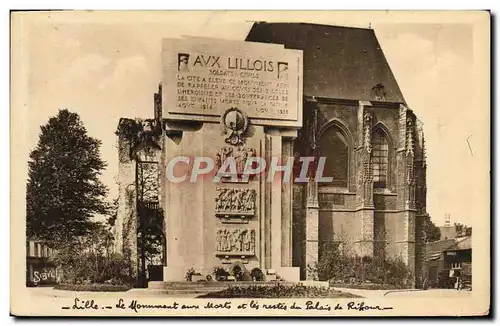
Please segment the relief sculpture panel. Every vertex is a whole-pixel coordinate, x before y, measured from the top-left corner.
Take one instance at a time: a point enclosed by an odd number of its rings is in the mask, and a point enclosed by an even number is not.
[[[247,160],[251,157],[255,157],[256,153],[255,149],[244,146],[238,146],[236,147],[230,146],[226,147],[222,147],[216,154],[216,166],[217,170],[220,170],[226,160],[231,159],[235,161],[237,175],[241,175],[244,174],[245,167]]]
[[[255,215],[255,205],[256,193],[255,189],[241,189],[221,188],[217,188],[217,196],[215,200],[215,204],[216,216],[222,218],[223,222],[234,223],[249,223],[245,218],[250,218]],[[235,218],[240,220],[234,220]]]
[[[239,256],[246,257],[255,255],[255,230],[246,228],[244,229],[233,229],[221,228],[217,230],[216,239],[216,255],[221,256]]]

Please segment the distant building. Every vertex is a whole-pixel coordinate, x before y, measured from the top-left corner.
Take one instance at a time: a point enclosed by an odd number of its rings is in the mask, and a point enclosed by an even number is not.
[[[455,225],[450,225],[440,226],[439,228],[441,233],[441,237],[440,240],[452,239],[457,238],[471,236],[472,232],[472,228],[464,225],[458,224],[453,224]]]
[[[426,245],[426,269],[424,273],[424,277],[430,280],[436,280],[440,272],[446,270],[459,270],[463,278],[472,278],[472,235],[464,237],[443,239]]]
[[[457,237],[457,231],[455,225],[446,225],[444,226],[439,226],[439,227],[441,234],[440,240],[453,239]]]
[[[452,269],[459,269],[465,272],[471,272],[472,254],[472,245],[471,236],[461,238],[457,238],[455,243],[449,247],[444,250],[444,257],[445,267]]]

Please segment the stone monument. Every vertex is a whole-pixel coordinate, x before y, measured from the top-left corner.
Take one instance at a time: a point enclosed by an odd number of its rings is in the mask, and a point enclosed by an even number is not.
[[[163,172],[171,160],[181,157],[211,157],[215,163],[215,170],[219,169],[228,158],[234,159],[236,166],[236,176],[226,175],[216,182],[207,176],[199,177],[192,183],[189,172],[185,182],[170,182],[164,175],[160,179],[160,202],[163,207],[166,239],[166,260],[164,270],[164,281],[184,281],[185,272],[191,268],[204,274],[211,274],[214,267],[241,261],[250,270],[255,267],[276,270],[279,275],[290,281],[299,280],[299,267],[292,267],[292,187],[284,182],[268,182],[264,176],[255,175],[245,180],[241,179],[247,159],[260,156],[269,162],[273,156],[281,158],[292,155],[291,146],[302,123],[302,51],[286,49],[280,45],[231,41],[194,37],[187,37],[180,39],[163,39],[162,117],[164,132],[161,163]],[[175,171],[181,171],[184,163],[177,163]]]

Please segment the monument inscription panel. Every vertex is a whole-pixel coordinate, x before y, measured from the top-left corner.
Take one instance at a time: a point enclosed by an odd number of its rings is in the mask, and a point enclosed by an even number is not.
[[[279,125],[281,121],[287,121],[288,126],[300,126],[302,114],[302,51],[286,49],[265,44],[229,41],[202,42],[198,39],[182,38],[184,39],[163,39],[163,82],[164,116],[168,119],[183,119],[208,121],[209,117],[218,117],[231,107],[236,107],[244,111],[255,124]]]

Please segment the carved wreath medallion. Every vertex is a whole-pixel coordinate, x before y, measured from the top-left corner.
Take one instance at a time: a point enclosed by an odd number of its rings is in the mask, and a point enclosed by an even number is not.
[[[248,116],[238,108],[234,107],[229,109],[223,114],[221,118],[221,122],[223,129],[224,134],[226,137],[225,142],[234,146],[244,144],[245,140],[244,135],[248,128]]]

